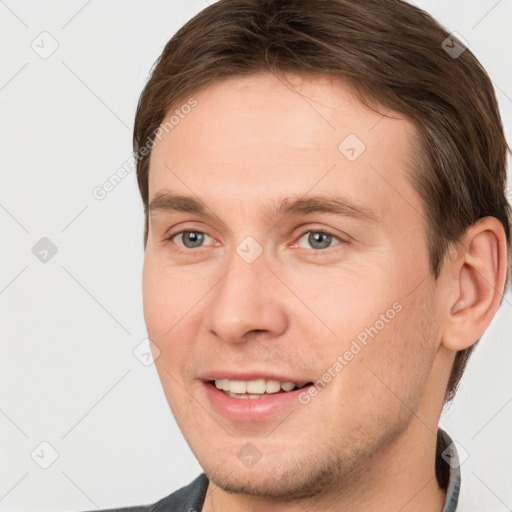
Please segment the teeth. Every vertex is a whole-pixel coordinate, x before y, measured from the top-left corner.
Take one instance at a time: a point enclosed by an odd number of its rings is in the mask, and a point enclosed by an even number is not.
[[[261,395],[259,394],[251,394],[247,393],[241,394],[236,393],[228,392],[229,396],[235,398],[250,399],[254,399],[261,398]]]
[[[238,398],[255,398],[262,394],[266,393],[270,394],[279,392],[282,388],[283,391],[290,391],[297,387],[294,382],[282,382],[275,380],[258,379],[249,381],[245,381],[224,379],[217,379],[215,382],[215,386],[219,389],[228,392],[229,395]]]
[[[268,393],[275,393],[279,392],[281,388],[281,384],[279,381],[275,380],[270,380],[266,381],[265,391]]]
[[[257,394],[261,394],[265,392],[266,388],[266,386],[265,379],[257,379],[259,380],[254,380],[246,382],[246,392],[248,393]],[[235,391],[231,388],[231,384],[230,387],[230,391]],[[234,382],[241,382],[239,381],[231,381]]]
[[[291,391],[296,386],[291,382],[284,382],[282,383],[281,384],[281,388],[285,391]]]
[[[227,390],[232,392],[233,393],[237,393],[239,394],[246,393],[247,389],[247,382],[243,381],[240,381],[235,380],[231,381],[227,381],[228,383],[228,388]]]

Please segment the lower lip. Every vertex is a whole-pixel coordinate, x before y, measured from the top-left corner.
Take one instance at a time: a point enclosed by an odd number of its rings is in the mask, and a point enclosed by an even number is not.
[[[239,421],[251,422],[264,420],[294,406],[302,406],[298,399],[299,394],[307,390],[310,385],[292,391],[269,394],[265,394],[259,398],[233,398],[216,388],[216,386],[208,382],[203,382],[207,397],[212,407],[220,414],[228,418]]]

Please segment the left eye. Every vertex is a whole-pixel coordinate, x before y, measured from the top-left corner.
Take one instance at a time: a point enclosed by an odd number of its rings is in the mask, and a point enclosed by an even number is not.
[[[304,233],[299,240],[299,246],[301,240],[307,237],[307,243],[314,249],[321,249],[330,248],[332,240],[337,240],[341,243],[341,239],[329,233],[322,231],[309,231]]]

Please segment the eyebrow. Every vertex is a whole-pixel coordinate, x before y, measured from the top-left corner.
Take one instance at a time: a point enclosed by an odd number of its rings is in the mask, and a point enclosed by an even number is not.
[[[294,196],[284,198],[279,201],[271,201],[264,205],[264,214],[267,218],[271,219],[283,216],[291,216],[295,215],[302,216],[315,213],[326,213],[350,217],[369,222],[377,222],[382,218],[369,207],[357,204],[341,196],[324,194],[322,195],[304,197]],[[175,194],[166,191],[156,193],[145,209],[147,213],[160,212],[181,212],[208,215],[209,208],[200,200],[193,197]]]

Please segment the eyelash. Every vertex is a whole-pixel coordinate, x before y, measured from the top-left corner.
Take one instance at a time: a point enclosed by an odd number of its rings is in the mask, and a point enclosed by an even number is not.
[[[329,231],[324,229],[308,229],[300,234],[297,239],[297,244],[307,233],[314,233],[328,235],[335,239],[341,243],[322,249],[315,249],[311,248],[310,250],[317,253],[324,252],[338,245],[347,244],[348,242],[340,238],[340,237]],[[211,238],[214,238],[206,233],[199,230],[189,229],[185,229],[178,232],[172,234],[164,239],[164,241],[169,242],[173,242],[173,239],[179,235],[186,233],[196,233],[208,236]],[[189,253],[192,251],[198,252],[206,248],[203,246],[196,248],[187,248],[174,244],[178,247],[177,251],[183,253]]]

